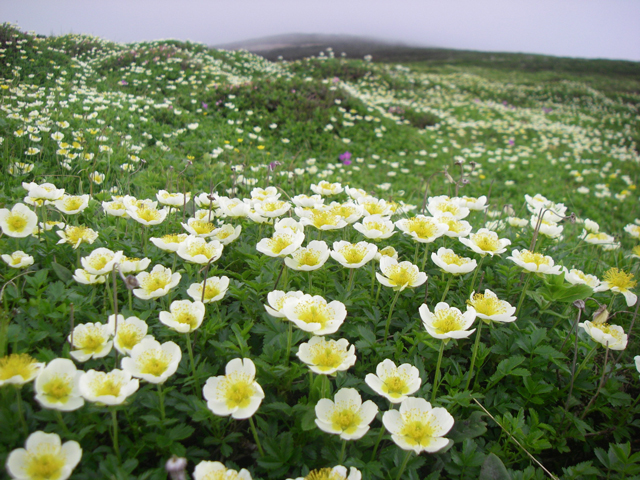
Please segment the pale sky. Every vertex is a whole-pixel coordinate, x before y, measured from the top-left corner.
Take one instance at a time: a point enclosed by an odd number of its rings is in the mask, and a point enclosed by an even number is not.
[[[294,33],[310,33],[359,35],[402,42],[412,45],[490,51],[537,53],[560,56],[621,59],[640,61],[640,0],[309,0],[0,0],[0,21],[16,23],[24,30],[32,30],[44,35],[72,33],[85,33],[120,42],[174,38],[217,45],[271,35]]]

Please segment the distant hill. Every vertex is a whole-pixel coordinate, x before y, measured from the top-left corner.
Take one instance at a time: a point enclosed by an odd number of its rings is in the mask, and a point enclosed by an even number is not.
[[[427,61],[434,65],[470,65],[508,70],[516,70],[533,72],[548,71],[588,75],[594,74],[609,75],[620,75],[640,78],[640,62],[616,60],[588,59],[557,57],[525,53],[485,52],[410,45],[373,38],[344,35],[309,34],[284,34],[219,45],[212,47],[228,50],[244,49],[270,60],[295,60],[318,55],[323,50],[326,55],[328,47],[332,49],[336,57],[340,57],[343,52],[350,58],[362,59],[366,55],[371,55],[373,61],[406,63]]]

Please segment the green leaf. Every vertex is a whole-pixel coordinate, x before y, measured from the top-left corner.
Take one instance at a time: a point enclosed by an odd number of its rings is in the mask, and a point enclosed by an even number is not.
[[[511,480],[511,477],[503,463],[494,453],[490,453],[486,458],[481,468],[478,480]]]
[[[73,275],[71,271],[67,268],[55,262],[51,262],[51,266],[53,270],[56,275],[62,282],[66,283],[72,279]]]
[[[474,438],[482,435],[487,431],[486,422],[481,418],[486,415],[480,411],[475,411],[465,420],[460,420],[456,421],[452,430],[448,433],[447,437],[451,439],[456,443],[468,439]]]

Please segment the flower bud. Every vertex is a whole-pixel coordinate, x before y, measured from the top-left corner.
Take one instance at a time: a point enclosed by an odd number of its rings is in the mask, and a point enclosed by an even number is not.
[[[186,470],[187,462],[186,458],[180,457],[174,455],[166,462],[165,468],[169,475],[172,480],[186,480]]]
[[[581,310],[584,310],[585,306],[585,304],[584,300],[579,299],[573,302],[573,306]]]
[[[601,305],[593,314],[593,323],[595,324],[599,324],[606,323],[609,317],[609,313],[605,305]]]

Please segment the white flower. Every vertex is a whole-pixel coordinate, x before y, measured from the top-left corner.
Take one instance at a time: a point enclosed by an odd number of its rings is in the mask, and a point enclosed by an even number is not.
[[[0,358],[0,387],[7,385],[15,385],[20,386],[35,379],[44,367],[44,363],[40,363],[27,354],[20,354],[14,353]]]
[[[374,258],[376,260],[379,262],[383,257],[387,257],[392,258],[396,260],[398,259],[398,253],[395,248],[391,246],[388,246],[378,250]]]
[[[10,477],[20,480],[65,480],[69,478],[74,469],[80,461],[82,456],[82,449],[76,441],[69,441],[62,444],[59,436],[54,433],[46,433],[42,431],[37,431],[29,435],[25,443],[25,448],[19,448],[12,451],[7,458],[6,466]]]
[[[229,278],[225,276],[220,277],[210,277],[206,279],[206,285],[204,295],[202,291],[204,282],[191,284],[186,293],[194,300],[203,302],[203,304],[220,301],[225,295],[229,286]]]
[[[74,350],[71,350],[70,355],[79,362],[84,362],[92,358],[101,358],[107,355],[111,350],[113,344],[111,337],[114,333],[112,328],[109,324],[105,324],[97,323],[78,324],[74,329],[68,338],[71,345]]]
[[[565,280],[573,285],[582,284],[587,285],[594,289],[600,285],[600,281],[595,275],[586,274],[580,270],[574,269],[569,270],[565,267],[561,267],[565,274]]]
[[[215,415],[224,416],[230,415],[235,419],[245,419],[251,417],[258,409],[264,397],[264,392],[255,379],[256,372],[254,363],[248,358],[236,358],[227,363],[224,376],[209,377],[203,389],[203,394],[209,408]]]
[[[155,195],[160,204],[173,207],[182,207],[189,202],[191,197],[191,193],[189,192],[185,194],[183,193],[170,193],[165,190],[161,190]]]
[[[271,292],[267,295],[267,299],[268,305],[265,305],[265,308],[268,314],[274,317],[279,318],[285,318],[285,315],[282,311],[285,301],[290,298],[300,298],[305,294],[301,291],[293,291],[287,292],[276,290]]]
[[[312,371],[317,374],[329,375],[339,371],[345,371],[355,364],[356,358],[354,345],[349,346],[348,340],[344,339],[334,340],[327,340],[323,337],[313,336],[308,343],[302,343],[299,348],[297,355],[300,360],[309,366]]]
[[[23,182],[22,187],[28,192],[27,195],[29,197],[36,200],[43,200],[54,201],[60,198],[64,195],[65,189],[58,189],[54,184],[48,183],[44,183],[39,185],[33,182],[29,183]]]
[[[127,206],[127,213],[133,220],[146,226],[157,225],[163,222],[169,212],[168,208],[157,209],[152,203],[145,202],[141,202],[132,206]]]
[[[417,266],[408,261],[398,263],[396,259],[386,256],[380,258],[380,268],[382,275],[376,272],[376,277],[382,285],[393,288],[394,291],[401,291],[408,287],[415,288],[425,283],[427,279],[427,275],[423,272],[420,272]]]
[[[17,203],[9,210],[4,208],[0,209],[0,227],[5,235],[16,238],[23,238],[32,234],[38,223],[37,215],[28,207],[21,203]]]
[[[627,306],[633,306],[637,301],[637,295],[633,293],[630,289],[636,286],[637,283],[634,279],[634,275],[613,267],[608,270],[605,274],[602,282],[598,287],[594,288],[594,292],[598,292],[610,290],[616,293],[622,293],[626,300]]]
[[[230,224],[223,224],[214,231],[213,235],[213,239],[217,240],[225,246],[231,243],[239,237],[242,230],[242,227],[239,225],[235,227]]]
[[[284,313],[285,317],[303,331],[309,332],[315,335],[323,335],[335,333],[343,323],[347,313],[344,303],[337,301],[328,302],[322,297],[305,294],[298,298],[286,298],[280,312]]]
[[[34,258],[22,251],[16,251],[9,255],[5,254],[1,255],[2,260],[9,265],[9,267],[17,269],[25,268],[34,264]]]
[[[134,316],[125,319],[124,316],[119,314],[116,322],[116,318],[113,314],[108,317],[108,324],[115,333],[113,344],[116,350],[120,353],[126,355],[130,355],[132,349],[145,338],[153,338],[147,334],[148,330],[148,326],[146,322]]]
[[[145,338],[134,346],[130,353],[130,357],[126,357],[122,359],[121,366],[123,370],[130,372],[133,377],[139,378],[154,384],[160,384],[165,382],[169,377],[175,373],[182,357],[182,353],[179,346],[173,342],[168,342],[161,344],[153,338]]]
[[[310,242],[307,247],[302,247],[291,254],[291,258],[287,257],[283,260],[289,268],[300,271],[311,271],[316,270],[323,266],[331,254],[326,242],[315,240]]]
[[[440,247],[437,252],[432,252],[431,257],[432,261],[445,272],[455,275],[459,275],[468,273],[472,271],[476,268],[477,264],[476,260],[466,257],[457,256],[453,250],[442,247]]]
[[[326,468],[311,470],[306,477],[298,477],[294,480],[361,480],[362,476],[361,472],[355,467],[350,467],[349,472],[345,466],[338,465],[332,468]],[[289,480],[293,480],[295,479],[286,479]]]
[[[367,238],[377,241],[377,240],[386,239],[392,236],[395,232],[395,227],[393,222],[386,217],[379,215],[371,215],[364,218],[361,223],[355,223],[352,227],[361,233]]]
[[[207,238],[213,236],[215,231],[218,227],[213,223],[207,220],[207,219],[189,218],[186,223],[180,223],[183,227],[190,235],[199,237],[203,238]]]
[[[256,249],[260,252],[271,257],[284,257],[291,254],[300,248],[304,240],[305,236],[303,232],[284,231],[276,231],[271,238],[264,238],[257,243]]]
[[[252,478],[249,471],[243,468],[239,472],[232,469],[228,469],[220,462],[207,461],[203,460],[195,467],[193,474],[193,480],[252,480]]]
[[[464,196],[462,197],[455,197],[451,200],[460,206],[467,208],[471,210],[478,211],[485,210],[486,206],[487,197],[483,195],[483,196],[477,198]]]
[[[181,277],[180,273],[172,273],[171,269],[163,267],[162,265],[155,265],[151,272],[141,272],[136,277],[140,288],[133,290],[133,294],[137,297],[144,300],[160,297],[165,295],[180,282]]]
[[[291,204],[289,202],[283,201],[273,197],[268,197],[261,201],[254,203],[253,207],[256,213],[261,216],[269,218],[273,218],[282,216],[291,208]]]
[[[152,237],[150,240],[155,246],[162,250],[169,252],[177,252],[180,246],[190,235],[184,234],[169,234],[159,238]]]
[[[296,208],[295,212],[300,218],[300,223],[304,226],[310,225],[320,230],[334,230],[343,228],[348,224],[343,218],[332,211],[329,207],[323,206],[317,206],[316,208],[310,209],[305,209],[301,207]]]
[[[410,364],[402,364],[398,368],[392,360],[386,359],[377,365],[375,375],[371,373],[367,374],[365,378],[365,383],[376,393],[384,397],[393,403],[400,403],[420,388],[421,382],[418,369]]]
[[[535,253],[524,249],[520,251],[516,249],[512,251],[512,256],[507,257],[519,266],[530,272],[554,275],[558,275],[562,273],[561,266],[555,266],[554,261],[550,256],[546,256],[539,253]]]
[[[360,395],[354,388],[341,388],[336,394],[333,401],[329,399],[320,399],[315,408],[316,418],[315,423],[322,431],[333,434],[338,434],[342,440],[356,440],[362,438],[370,428],[370,424],[378,413],[378,408],[374,402],[369,400],[363,403]]]
[[[425,303],[419,307],[419,313],[425,328],[430,335],[435,338],[446,340],[454,338],[457,339],[469,337],[476,329],[468,330],[475,320],[476,316],[475,308],[470,307],[464,314],[454,307],[450,307],[446,302],[441,302],[436,305],[433,314]]]
[[[636,239],[640,239],[640,226],[638,225],[632,224],[628,224],[624,227],[624,231],[631,235],[632,237]]]
[[[422,215],[418,215],[413,217],[402,219],[396,222],[396,226],[406,235],[410,236],[415,241],[421,243],[430,243],[445,234],[448,230],[448,226],[433,218]]]
[[[63,213],[71,215],[73,214],[77,214],[81,212],[88,207],[88,204],[90,197],[88,194],[77,196],[65,195],[60,199],[54,201],[54,204],[57,209]]]
[[[90,273],[83,269],[76,269],[74,273],[73,278],[75,280],[79,283],[88,285],[99,284],[105,283],[106,279],[106,275],[94,275]]]
[[[330,253],[331,257],[346,268],[359,268],[374,258],[377,251],[377,245],[362,241],[355,244],[345,241],[339,241],[333,243],[333,249]]]
[[[222,255],[224,247],[219,241],[215,240],[208,242],[204,238],[193,236],[189,236],[185,241],[180,244],[176,253],[179,256],[190,263],[205,264],[217,261]]]
[[[314,193],[327,196],[336,195],[340,193],[344,190],[340,183],[330,183],[326,181],[322,180],[317,185],[313,184],[309,187]]]
[[[146,269],[150,264],[151,260],[148,258],[142,258],[144,259],[123,256],[120,262],[120,272],[125,275],[132,273],[138,273]]]
[[[91,244],[97,239],[98,233],[90,228],[83,226],[71,226],[67,225],[63,230],[59,230],[55,233],[62,238],[56,243],[61,244],[68,243],[76,250],[80,244],[84,242]]]
[[[623,328],[617,325],[611,325],[607,323],[596,323],[588,321],[579,324],[592,338],[595,341],[613,350],[623,350],[627,347],[628,337],[624,332]]]
[[[496,254],[500,254],[505,252],[507,246],[511,244],[510,239],[500,239],[496,233],[487,229],[483,228],[476,233],[469,236],[469,238],[459,238],[459,241],[475,252],[483,256],[488,254],[492,256]]]
[[[455,201],[447,196],[438,196],[436,197],[429,197],[428,202],[427,209],[434,217],[438,217],[444,214],[450,214],[458,220],[466,218],[470,212],[469,208],[466,207]]]
[[[81,264],[88,273],[92,275],[105,275],[111,273],[114,267],[114,265],[120,262],[123,256],[123,251],[114,252],[106,248],[98,248],[93,250],[89,256],[83,257],[81,259]]]
[[[413,450],[417,455],[424,451],[431,453],[437,452],[448,445],[449,439],[443,438],[453,426],[454,419],[445,408],[432,408],[431,404],[422,398],[408,397],[400,406],[399,410],[391,410],[384,413],[382,421],[385,427],[392,435],[393,441],[401,448],[405,450]]]
[[[189,333],[194,331],[200,326],[203,320],[205,312],[205,305],[199,300],[193,302],[189,300],[176,300],[171,303],[170,308],[170,312],[161,311],[159,315],[160,322],[166,325],[172,329],[180,333]]]
[[[470,300],[466,303],[475,309],[477,317],[483,319],[487,324],[491,321],[500,322],[512,322],[516,320],[514,314],[517,308],[512,306],[507,302],[498,299],[497,294],[486,288],[484,294],[472,292]]]
[[[89,370],[80,377],[79,384],[79,390],[84,399],[90,402],[108,405],[117,405],[121,404],[130,396],[138,390],[140,382],[136,379],[132,379],[131,372],[115,369],[110,372],[106,373],[93,370]]]
[[[465,237],[469,235],[472,229],[472,227],[470,223],[464,220],[456,219],[451,213],[446,213],[436,217],[437,221],[444,224],[448,226],[448,230],[444,234],[445,236],[454,238]]]
[[[84,406],[84,401],[79,392],[79,380],[83,372],[78,370],[71,360],[62,358],[58,358],[53,360],[42,369],[35,381],[34,387],[36,394],[35,399],[45,408],[54,409],[62,411],[72,411]]]

